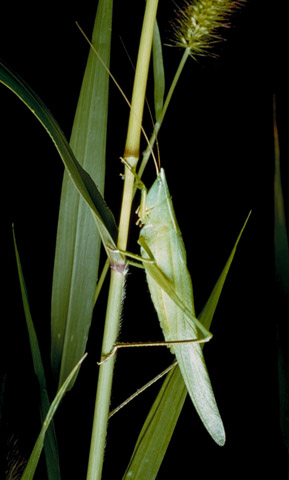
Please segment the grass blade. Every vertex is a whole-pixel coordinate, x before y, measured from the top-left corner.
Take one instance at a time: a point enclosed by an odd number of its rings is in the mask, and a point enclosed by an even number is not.
[[[86,353],[73,369],[70,373],[67,378],[63,383],[61,387],[55,397],[48,411],[44,421],[39,435],[37,439],[34,447],[23,474],[20,480],[32,480],[34,476],[39,460],[43,447],[46,433],[50,425],[54,415],[59,405],[61,400],[74,376],[76,375],[79,369],[81,364],[85,358]]]
[[[84,353],[91,321],[94,303],[94,295],[98,272],[100,248],[101,241],[89,209],[74,187],[67,172],[65,172],[63,182],[59,215],[53,281],[51,319],[51,356],[52,370],[57,378],[59,374],[59,384],[60,386],[72,367]],[[70,145],[75,155],[80,163],[90,175],[102,194],[104,190],[107,121],[109,76],[94,52],[90,50],[86,67],[71,134]],[[112,11],[112,0],[100,0],[98,7],[92,38],[93,45],[105,63],[109,68],[111,35]]]
[[[13,93],[17,95],[23,103],[27,106],[40,122],[46,130],[55,145],[66,168],[76,188],[87,203],[91,209],[102,239],[103,243],[115,249],[115,240],[117,236],[117,227],[113,215],[90,176],[78,162],[69,145],[68,142],[58,124],[46,106],[30,87],[16,74],[11,71],[7,66],[0,62],[0,82],[10,89]],[[112,257],[118,260],[118,255],[114,253]],[[108,256],[111,256],[111,250],[107,250]]]
[[[39,346],[36,334],[31,315],[28,298],[26,287],[17,246],[14,229],[13,230],[13,236],[15,253],[23,304],[29,338],[34,370],[40,387],[40,413],[41,423],[43,423],[50,406],[50,403],[47,391],[45,374]],[[45,444],[45,452],[48,480],[57,480],[61,478],[56,437],[53,422],[47,433]]]
[[[143,426],[134,449],[129,465],[123,477],[123,480],[131,478],[138,480],[155,479],[163,459],[173,433],[187,395],[187,390],[182,376],[179,367],[177,366],[168,373],[148,415]]]
[[[160,118],[162,113],[164,97],[165,89],[165,77],[163,59],[162,50],[162,46],[159,29],[157,22],[155,22],[155,25],[153,41],[153,61],[154,83],[154,93],[155,115],[156,121],[158,122]]]
[[[122,480],[133,478],[136,480],[155,479],[164,457],[187,394],[187,391],[178,365],[173,370],[169,372],[151,409],[140,433],[127,469]],[[238,244],[248,220],[249,215],[244,224],[223,270],[199,318],[206,328],[209,329],[230,267],[237,249]]]
[[[289,328],[287,315],[284,315],[284,311],[288,313],[289,301],[289,251],[284,202],[281,177],[279,139],[276,115],[276,105],[274,100],[274,132],[275,154],[274,200],[274,207],[275,213],[274,224],[275,269],[277,284],[279,291],[277,310],[282,314],[277,316],[277,329],[278,333],[277,338],[278,365],[279,385],[280,419],[281,430],[285,444],[289,448],[289,416],[288,412],[289,398],[289,371],[288,348],[288,334]]]
[[[163,116],[163,108],[165,88],[165,76],[163,60],[161,39],[157,21],[155,23],[153,39],[152,57],[153,63],[154,87],[154,105],[156,122],[154,126],[153,132],[149,140],[147,147],[143,153],[141,165],[138,171],[138,175],[141,177],[146,167],[147,163],[149,159],[154,145],[157,139],[157,136],[162,122]]]
[[[205,328],[210,328],[211,323],[223,288],[226,279],[237,249],[238,245],[251,214],[251,211],[247,217],[239,234],[232,250],[223,270],[215,285],[215,286],[199,317]]]
[[[288,295],[289,291],[289,250],[286,223],[285,211],[282,187],[280,161],[280,156],[278,132],[276,117],[276,113],[274,113],[274,132],[275,154],[275,166],[274,189],[274,199],[275,221],[275,261],[277,281],[279,286],[284,293]]]

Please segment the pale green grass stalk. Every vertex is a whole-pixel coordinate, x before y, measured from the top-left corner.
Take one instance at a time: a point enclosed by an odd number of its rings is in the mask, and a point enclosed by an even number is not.
[[[139,155],[141,128],[146,88],[152,44],[153,34],[158,2],[157,0],[147,0],[136,69],[127,137],[124,154],[124,158],[128,161],[132,168],[136,166]],[[88,467],[87,480],[101,480],[105,444],[114,364],[115,358],[111,359],[100,366],[95,409]],[[124,260],[121,264],[111,264],[111,277],[102,349],[102,356],[108,355],[116,342],[119,328],[126,269]],[[134,183],[134,177],[128,168],[126,168],[125,177],[117,246],[121,251],[126,249]]]
[[[190,55],[190,49],[186,48],[184,52],[175,74],[169,90],[162,108],[159,113],[157,117],[153,132],[151,138],[150,136],[149,144],[145,150],[142,157],[142,161],[138,173],[140,179],[146,167],[151,154],[152,149],[155,143],[160,129],[174,92],[177,85],[182,72],[188,59]],[[158,56],[161,57],[161,51]]]

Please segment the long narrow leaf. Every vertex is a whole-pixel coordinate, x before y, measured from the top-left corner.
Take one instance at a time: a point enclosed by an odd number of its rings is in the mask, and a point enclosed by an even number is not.
[[[98,274],[100,247],[100,237],[96,229],[90,210],[85,202],[79,195],[65,170],[63,182],[59,215],[53,281],[51,319],[51,359],[53,372],[61,384],[85,350],[94,304],[93,300]],[[107,73],[94,52],[90,50],[73,125],[70,145],[79,162],[91,176],[102,194],[104,189],[106,142],[108,99],[108,86],[109,78]],[[111,35],[112,11],[112,0],[101,0],[99,3],[92,38],[92,43],[104,62],[109,67]]]
[[[164,97],[165,89],[165,77],[163,61],[162,49],[162,45],[161,41],[160,34],[157,22],[155,22],[155,25],[153,41],[153,60],[154,82],[154,93],[155,115],[156,121],[158,122],[162,113]]]
[[[177,365],[167,376],[151,409],[140,433],[131,458],[123,479],[133,478],[136,480],[155,479],[164,457],[186,397],[187,391],[181,373]],[[209,329],[230,267],[234,257],[240,239],[248,220],[248,216],[235,243],[234,247],[218,280],[199,318],[206,328]]]
[[[73,369],[64,382],[55,397],[49,409],[44,421],[39,435],[27,464],[24,472],[22,476],[22,480],[32,480],[34,476],[39,460],[43,447],[46,433],[50,425],[54,415],[69,385],[73,378],[77,373],[79,369],[81,364],[85,358],[86,353]]]
[[[288,238],[286,226],[286,221],[283,195],[281,178],[280,157],[278,131],[276,117],[276,112],[274,115],[274,132],[275,154],[275,166],[274,189],[274,199],[275,221],[275,263],[277,280],[280,288],[285,294],[289,295],[289,253]]]
[[[28,297],[20,259],[16,241],[14,229],[13,230],[13,236],[15,253],[22,298],[30,344],[34,369],[40,388],[40,415],[41,423],[43,423],[49,409],[50,403],[47,391],[45,374],[39,346],[30,310]],[[45,444],[45,453],[48,478],[50,480],[61,480],[58,453],[56,437],[53,422],[47,433]]]
[[[249,219],[251,214],[251,211],[246,219],[240,232],[235,243],[230,255],[220,276],[217,281],[213,290],[199,317],[205,328],[209,329],[211,324],[223,287],[226,279],[237,249],[240,240]]]
[[[80,165],[72,151],[63,133],[58,124],[48,109],[42,101],[28,85],[16,74],[11,71],[7,66],[0,62],[0,82],[2,83],[18,96],[23,103],[27,106],[40,122],[46,130],[56,147],[73,183],[92,211],[104,245],[111,247],[107,251],[108,255],[113,257],[111,261],[123,260],[118,253],[111,253],[113,248],[115,248],[115,241],[117,234],[117,227],[113,215],[89,174]]]
[[[289,344],[288,339],[289,326],[288,322],[289,294],[289,251],[284,202],[281,179],[280,156],[278,132],[276,114],[276,106],[274,101],[274,130],[275,152],[275,167],[274,190],[275,230],[274,234],[275,258],[275,268],[277,283],[280,290],[280,299],[283,307],[280,311],[286,309],[287,315],[277,315],[278,329],[277,345],[278,357],[279,390],[280,412],[280,423],[284,441],[287,447],[289,447],[289,365],[288,348]]]

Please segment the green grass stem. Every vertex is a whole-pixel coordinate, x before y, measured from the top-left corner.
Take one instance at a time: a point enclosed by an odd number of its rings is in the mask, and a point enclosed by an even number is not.
[[[166,113],[172,97],[182,72],[187,61],[190,55],[190,49],[186,48],[183,54],[180,62],[177,69],[167,95],[162,109],[160,114],[154,126],[153,132],[149,141],[149,144],[143,154],[142,161],[138,173],[139,177],[141,177],[146,167],[148,161],[150,157],[152,149],[156,141],[158,134],[163,122]]]
[[[131,109],[124,157],[134,169],[138,160],[140,146],[141,126],[149,66],[151,54],[151,50],[158,0],[147,0],[141,36],[131,105]],[[101,480],[109,410],[115,357],[113,357],[100,366],[93,424],[87,476],[87,480]],[[116,341],[119,329],[126,270],[124,259],[123,263],[111,264],[111,276],[102,349],[102,356],[108,354],[112,349]],[[126,250],[134,183],[134,176],[126,166],[124,188],[119,227],[118,246],[119,250]]]
[[[94,418],[87,475],[87,480],[94,480],[101,479],[105,444],[111,392],[114,365],[116,356],[112,356],[109,360],[100,365],[97,392],[95,405]],[[119,328],[119,319],[121,314],[124,277],[123,273],[116,270],[112,270],[111,274],[109,295],[105,323],[105,327],[103,339],[102,355],[111,351],[116,341]]]
[[[130,114],[126,141],[124,153],[124,159],[129,163],[132,168],[136,168],[139,157],[140,145],[140,140],[142,125],[142,119],[145,100],[147,82],[151,53],[154,29],[155,22],[158,3],[158,0],[147,0],[141,36],[132,97]],[[125,179],[119,227],[118,246],[121,250],[126,250],[132,201],[133,197],[135,177],[128,168],[125,168]]]

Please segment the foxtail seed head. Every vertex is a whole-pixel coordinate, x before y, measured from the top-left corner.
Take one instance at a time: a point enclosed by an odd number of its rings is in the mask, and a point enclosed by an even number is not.
[[[218,31],[221,28],[226,28],[230,26],[229,17],[245,0],[185,0],[184,5],[177,12],[177,17],[173,26],[174,32],[174,41],[175,45],[181,47],[189,49],[192,57],[200,55],[205,55],[214,44],[222,39]]]

